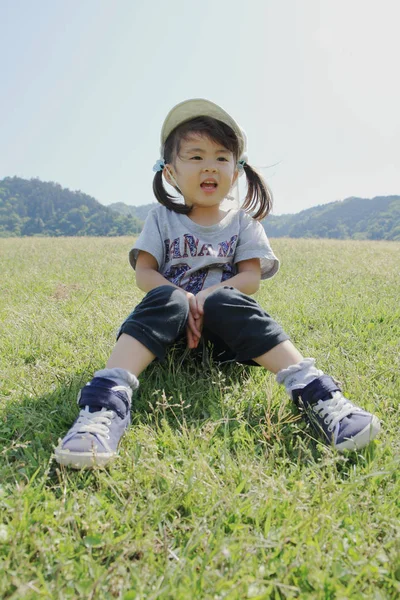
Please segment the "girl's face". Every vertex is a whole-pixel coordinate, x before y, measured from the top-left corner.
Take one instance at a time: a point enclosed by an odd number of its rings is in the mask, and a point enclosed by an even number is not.
[[[185,140],[181,141],[179,154],[175,158],[174,164],[168,164],[164,170],[164,174],[167,180],[171,185],[179,187],[187,205],[201,207],[214,207],[220,204],[229,192],[238,175],[234,154],[219,144],[204,136],[194,134]]]

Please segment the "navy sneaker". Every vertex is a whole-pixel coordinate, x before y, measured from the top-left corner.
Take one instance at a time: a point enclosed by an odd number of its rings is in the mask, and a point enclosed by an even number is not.
[[[57,463],[77,469],[96,466],[104,466],[112,459],[116,457],[118,444],[124,432],[130,423],[131,390],[126,387],[117,385],[114,381],[100,377],[96,377],[79,391],[77,403],[81,409],[78,417],[71,428],[55,449],[55,456]]]
[[[380,431],[380,424],[378,418],[356,406],[344,397],[339,387],[331,377],[324,375],[314,380],[302,389],[296,389],[292,391],[293,399],[314,430],[323,441],[340,451],[347,449],[353,450],[362,448],[369,444]]]

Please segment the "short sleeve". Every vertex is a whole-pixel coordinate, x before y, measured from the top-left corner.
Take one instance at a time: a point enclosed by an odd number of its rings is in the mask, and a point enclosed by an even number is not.
[[[278,272],[279,268],[279,260],[275,255],[271,247],[263,226],[246,213],[242,212],[241,219],[239,238],[235,253],[234,262],[235,264],[242,261],[254,258],[259,258],[261,267],[261,279],[265,279],[270,278]]]
[[[139,251],[145,251],[152,255],[157,261],[159,271],[164,262],[164,244],[163,244],[158,215],[155,209],[152,209],[149,213],[144,224],[143,229],[129,254],[129,260],[131,265],[135,270]]]

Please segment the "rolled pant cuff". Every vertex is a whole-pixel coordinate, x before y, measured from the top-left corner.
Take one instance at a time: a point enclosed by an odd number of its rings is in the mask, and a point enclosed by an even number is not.
[[[153,339],[145,332],[138,326],[136,326],[134,322],[130,322],[122,325],[117,335],[117,341],[121,334],[126,334],[132,337],[141,343],[152,353],[157,357],[160,362],[164,361],[166,353],[164,346],[158,343],[157,340]]]
[[[252,347],[250,351],[240,352],[237,354],[236,359],[238,362],[242,362],[252,360],[254,361],[254,358],[259,357],[268,352],[283,342],[291,339],[286,333],[282,332],[283,333],[276,334],[272,339],[271,337],[263,339],[262,343]]]

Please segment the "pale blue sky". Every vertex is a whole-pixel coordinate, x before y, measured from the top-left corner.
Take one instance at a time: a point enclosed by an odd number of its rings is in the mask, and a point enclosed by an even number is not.
[[[159,133],[164,117],[174,104],[190,97],[205,97],[224,106],[245,129],[249,140],[249,162],[262,170],[274,193],[276,214],[291,212],[350,196],[372,197],[377,195],[400,194],[400,89],[399,76],[400,38],[398,31],[400,2],[393,0],[151,0],[0,0],[0,176],[38,177],[91,195],[104,204],[120,201],[135,205],[152,202],[152,166],[159,156]]]

